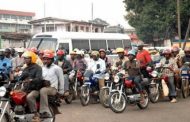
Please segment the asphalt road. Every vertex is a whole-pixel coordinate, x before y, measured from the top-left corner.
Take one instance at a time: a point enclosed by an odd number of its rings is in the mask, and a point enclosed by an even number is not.
[[[88,106],[84,107],[81,105],[79,100],[73,101],[73,103],[69,105],[68,105],[64,103],[63,104],[60,109],[63,113],[57,116],[56,117],[56,122],[190,122],[190,97],[186,99],[181,98],[180,100],[179,98],[177,103],[170,103],[170,102],[166,100],[162,100],[159,102],[155,104],[150,103],[147,109],[145,110],[141,110],[136,106],[128,106],[124,112],[119,114],[117,114],[111,111],[111,109],[102,107],[101,104],[89,104]]]

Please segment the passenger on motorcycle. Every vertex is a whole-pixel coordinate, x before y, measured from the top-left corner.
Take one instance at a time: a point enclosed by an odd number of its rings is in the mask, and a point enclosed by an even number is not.
[[[119,57],[114,63],[112,69],[116,69],[114,68],[119,69],[121,69],[123,65],[127,60],[128,62],[128,58],[125,56],[124,55],[124,49],[122,48],[117,48],[116,51]]]
[[[40,89],[40,113],[41,117],[45,118],[50,117],[51,117],[51,113],[49,109],[48,100],[48,95],[56,95],[59,90],[59,94],[63,95],[64,93],[64,78],[62,69],[58,66],[53,63],[54,61],[54,55],[51,51],[44,53],[43,58],[44,66],[42,67],[44,83],[43,88]]]
[[[65,94],[65,96],[68,96],[69,94],[68,89],[69,91],[69,73],[72,69],[72,67],[70,63],[66,58],[65,56],[65,52],[62,50],[58,50],[57,52],[57,56],[55,62],[54,63],[58,65],[58,66],[62,68],[64,77],[64,84],[65,88],[64,86],[65,91],[67,91]]]
[[[20,80],[24,80],[25,84],[27,84],[23,90],[29,94],[27,95],[26,99],[31,113],[35,113],[34,119],[38,119],[39,117],[38,112],[37,114],[36,103],[36,99],[39,95],[39,91],[42,87],[43,84],[42,79],[42,69],[37,63],[36,65],[37,56],[36,54],[30,51],[26,51],[23,55],[26,66],[22,73],[21,78]]]
[[[141,43],[139,44],[138,45],[138,51],[136,57],[137,61],[141,62],[140,63],[140,68],[142,75],[143,73],[144,78],[147,78],[149,75],[146,69],[148,65],[149,67],[152,63],[152,60],[150,55],[148,51],[144,49],[143,50],[144,44],[145,43]]]
[[[171,101],[169,102],[173,103],[177,102],[176,97],[176,91],[174,81],[174,73],[177,69],[178,71],[178,67],[176,62],[174,58],[172,58],[171,53],[172,52],[168,49],[167,49],[163,51],[164,57],[165,58],[161,59],[160,64],[161,62],[161,66],[166,67],[167,67],[167,68],[163,70],[163,74],[167,74],[168,78],[168,83],[169,93],[169,97]]]
[[[130,50],[128,53],[128,58],[129,60],[124,63],[123,67],[124,69],[127,73],[129,77],[129,79],[131,79],[135,84],[136,85],[139,92],[142,93],[142,88],[141,83],[140,83],[142,79],[141,80],[140,68],[140,64],[136,59],[135,61],[136,53],[134,50]]]
[[[100,90],[103,86],[104,88],[105,83],[104,82],[104,73],[106,69],[105,61],[99,58],[99,56],[100,56],[98,51],[92,51],[91,56],[92,54],[92,59],[94,59],[90,62],[89,63],[87,69],[88,70],[94,71],[93,72],[94,74],[98,74],[99,80],[99,88]]]
[[[11,50],[8,48],[7,47],[4,51],[4,53],[5,57],[9,59],[10,60],[14,59],[13,58],[11,55]]]
[[[182,65],[182,58],[180,54],[179,53],[180,50],[179,47],[175,46],[173,47],[172,48],[172,57],[175,59],[178,66],[179,69]]]
[[[17,50],[18,54],[19,55],[12,59],[14,60],[12,60],[13,70],[19,69],[18,70],[24,65],[24,57],[23,59],[22,55],[24,52],[24,48],[18,48]]]

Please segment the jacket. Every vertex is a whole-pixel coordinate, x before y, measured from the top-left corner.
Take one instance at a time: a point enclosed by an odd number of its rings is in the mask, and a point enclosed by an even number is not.
[[[22,75],[21,76],[21,80],[25,80],[27,78],[32,79],[32,80],[29,84],[26,89],[27,90],[31,91],[32,90],[39,90],[41,89],[43,85],[42,78],[42,68],[37,64],[31,64],[31,65],[26,67],[23,71]],[[27,73],[27,77],[26,75]]]

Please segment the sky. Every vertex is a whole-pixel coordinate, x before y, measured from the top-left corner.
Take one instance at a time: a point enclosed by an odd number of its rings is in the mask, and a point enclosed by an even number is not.
[[[125,13],[126,14],[124,5],[123,0],[0,0],[0,9],[11,10],[33,12],[37,13],[35,19],[37,19],[45,17],[55,17],[72,20],[82,20],[86,21],[91,20],[92,16],[91,17],[92,9],[92,2],[93,4],[93,18],[100,18],[106,21],[112,25],[116,25],[120,24],[126,28],[130,28],[130,27],[127,22],[124,18]]]

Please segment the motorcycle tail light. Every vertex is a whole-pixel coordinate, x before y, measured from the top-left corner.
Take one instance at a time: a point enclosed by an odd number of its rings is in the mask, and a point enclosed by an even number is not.
[[[22,105],[26,103],[26,96],[27,94],[25,92],[21,91],[12,91],[11,95],[12,93],[11,97],[15,104],[18,105]]]
[[[125,83],[126,87],[130,88],[134,87],[134,82],[133,84],[132,80],[125,80]]]

